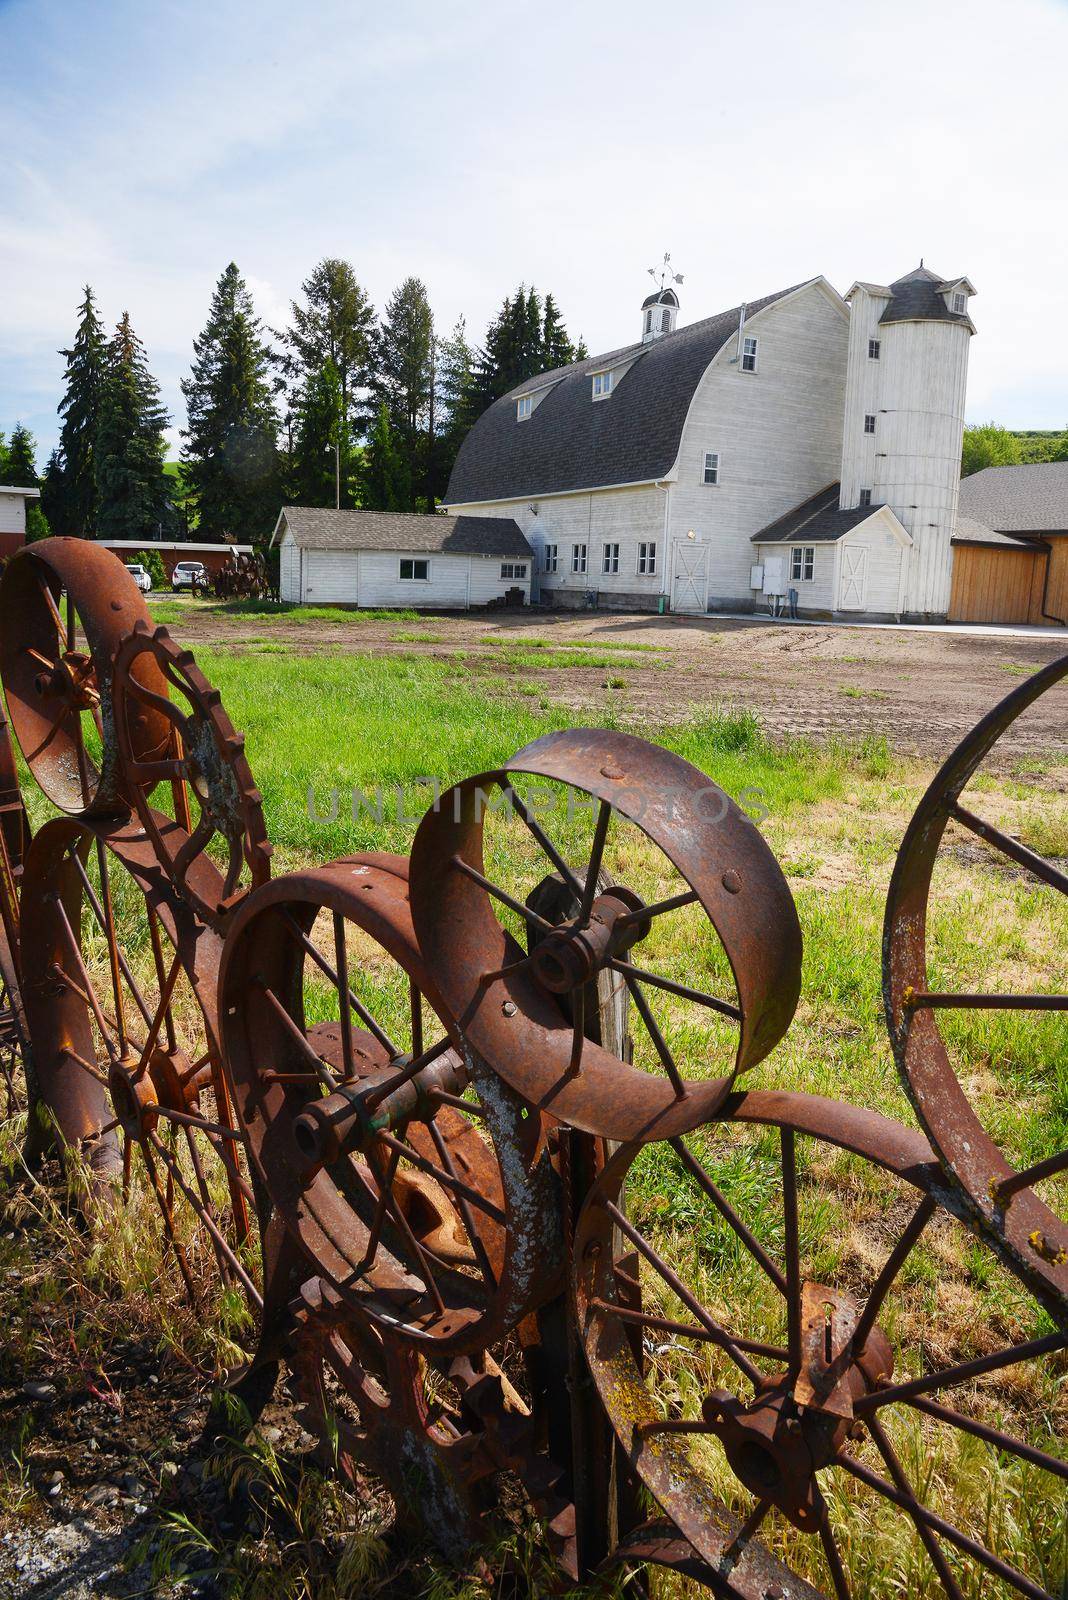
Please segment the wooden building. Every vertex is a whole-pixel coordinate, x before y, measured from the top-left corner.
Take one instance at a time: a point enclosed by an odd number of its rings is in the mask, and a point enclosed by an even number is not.
[[[953,576],[949,607],[949,620],[1068,627],[1068,462],[987,468],[962,480],[960,491],[960,512],[953,542]]]
[[[26,541],[26,502],[39,500],[41,492],[35,488],[0,485],[0,559],[5,559],[16,552]]]

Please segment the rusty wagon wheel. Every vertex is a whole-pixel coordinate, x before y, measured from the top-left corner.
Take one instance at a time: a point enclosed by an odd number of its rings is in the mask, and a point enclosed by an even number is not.
[[[190,1303],[200,1310],[220,1283],[237,1316],[244,1304],[261,1307],[259,1221],[266,1212],[257,1203],[217,1041],[215,994],[221,942],[173,893],[141,828],[132,821],[56,819],[39,830],[27,858],[23,910],[24,994],[42,1097],[51,1109],[65,1150],[81,1155],[87,1174],[86,1210],[104,1223],[120,1197],[155,1234],[163,1262],[170,1262]],[[214,866],[202,859],[195,864],[202,891],[210,893]]]
[[[72,815],[101,815],[127,808],[112,719],[111,662],[119,641],[140,620],[148,624],[147,606],[132,577],[112,553],[86,540],[54,537],[25,548],[10,560],[0,582],[0,667],[12,729],[33,777],[58,808]],[[168,723],[154,710],[138,732],[138,759],[150,760],[165,748]],[[163,697],[167,686],[149,661],[143,667],[145,685]]]
[[[405,858],[366,854],[276,879],[251,895],[238,910],[225,944],[219,988],[220,1025],[240,1118],[270,1199],[306,1252],[314,1272],[391,1338],[402,1337],[439,1354],[488,1348],[559,1287],[562,1266],[558,1185],[545,1146],[541,1120],[474,1055],[462,1056],[412,933]]]
[[[970,1231],[942,1208],[953,1194],[924,1137],[874,1112],[800,1093],[754,1092],[729,1096],[720,1121],[670,1144],[621,1147],[589,1193],[576,1232],[574,1273],[578,1325],[594,1380],[625,1454],[707,1571],[705,1580],[716,1592],[746,1600],[824,1595],[879,1600],[900,1594],[961,1598],[977,1592],[1055,1600],[1068,1573],[1062,1508],[1068,1469],[1068,1430],[1057,1392],[1068,1336],[1041,1330],[1034,1303],[1006,1273],[969,1307],[960,1304],[969,1282]],[[639,1258],[638,1283],[620,1284],[620,1249]],[[668,1540],[669,1563],[688,1569]]]
[[[20,1117],[34,1104],[36,1089],[21,993],[20,970],[20,892],[24,858],[30,839],[30,827],[22,797],[9,729],[0,695],[0,1070],[2,1103],[0,1107],[0,1124]],[[31,1151],[36,1141],[30,1138]],[[7,1149],[1,1155],[14,1154]]]
[[[192,652],[179,646],[164,629],[139,622],[116,650],[113,675],[114,722],[124,780],[140,820],[175,889],[202,919],[212,923],[229,911],[248,890],[269,880],[272,848],[267,837],[262,801],[244,753],[244,737],[236,732],[221,703],[221,697],[196,664]],[[191,869],[216,838],[221,840],[226,859],[219,893],[212,878],[212,899],[204,899],[202,883]],[[145,727],[162,719],[167,724],[167,744],[148,759],[140,756]],[[168,827],[150,801],[162,784],[169,793],[171,810],[182,831]]]
[[[562,1489],[563,1475],[541,1446],[535,1417],[502,1368],[486,1353],[456,1356],[435,1364],[415,1347],[391,1338],[316,1277],[305,1283],[295,1304],[290,1363],[305,1426],[317,1437],[325,1463],[355,1485],[361,1473],[370,1473],[387,1485],[401,1518],[413,1521],[447,1559],[465,1562],[486,1538],[487,1522],[500,1503],[499,1473],[511,1473],[543,1521],[549,1549],[564,1571],[575,1577],[574,1508]]]
[[[464,1036],[529,1103],[580,1130],[614,1139],[656,1139],[694,1127],[712,1115],[737,1074],[755,1065],[776,1045],[791,1021],[800,989],[801,934],[783,872],[753,822],[712,781],[685,760],[628,734],[580,729],[547,736],[524,748],[500,770],[470,778],[442,796],[420,824],[412,854],[412,913],[424,957]],[[630,991],[637,1019],[633,1066],[585,1036],[584,992],[606,968]],[[528,902],[528,891],[555,870],[580,902],[577,916],[553,927]],[[570,850],[553,842],[553,830],[575,836]],[[612,888],[597,890],[603,865],[614,875]],[[540,937],[528,956],[523,935],[531,930]],[[669,970],[682,950],[686,966],[679,976]],[[514,784],[538,779],[521,799]],[[577,827],[576,809],[589,819]]]
[[[955,1070],[939,1020],[940,1014],[1018,1010],[1047,1014],[1068,1011],[1068,992],[1011,993],[1011,983],[997,993],[949,992],[931,986],[929,964],[932,880],[950,821],[989,847],[988,861],[1000,856],[1034,882],[1036,895],[1046,897],[1050,915],[1062,923],[1068,906],[1068,874],[1062,866],[986,821],[960,799],[996,743],[1033,702],[1068,676],[1067,654],[1024,681],[976,725],[942,766],[917,808],[899,850],[886,905],[883,946],[884,999],[891,1040],[904,1085],[921,1122],[979,1231],[1022,1277],[1062,1328],[1068,1328],[1068,1159],[1063,1116],[1043,1119],[1050,1147],[1013,1164],[982,1124]],[[1068,1050],[1068,1034],[1062,1022],[1051,1058],[1062,1065]]]

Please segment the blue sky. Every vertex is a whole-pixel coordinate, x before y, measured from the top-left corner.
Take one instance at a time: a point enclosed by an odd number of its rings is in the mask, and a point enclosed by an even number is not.
[[[250,280],[260,312],[276,325],[313,264],[327,253],[348,257],[379,308],[405,274],[424,278],[443,332],[464,312],[476,337],[504,295],[523,279],[554,291],[572,328],[596,351],[635,336],[648,266],[669,249],[684,276],[684,322],[822,272],[843,291],[856,277],[886,281],[924,259],[944,274],[968,273],[977,287],[968,407],[970,419],[1049,427],[1068,425],[1068,214],[1064,204],[1068,7],[1063,0],[977,0],[965,7],[897,0],[890,8],[822,0],[810,5],[678,0],[671,6],[552,0],[522,7],[467,0],[321,3],[302,9],[275,1],[0,0],[0,430],[21,418],[37,433],[43,457],[56,438],[62,344],[70,339],[82,283],[92,283],[109,324],[128,308],[178,423],[180,388],[216,277],[232,257]]]

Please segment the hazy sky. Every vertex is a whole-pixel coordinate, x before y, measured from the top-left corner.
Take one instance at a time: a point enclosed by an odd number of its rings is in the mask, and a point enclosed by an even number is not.
[[[845,0],[727,6],[719,0],[676,0],[670,5],[547,0],[525,7],[475,0],[380,5],[231,0],[0,0],[0,431],[20,418],[38,434],[42,460],[54,441],[62,361],[82,283],[92,283],[108,324],[128,308],[178,424],[183,376],[218,273],[233,258],[250,281],[260,313],[277,324],[313,264],[325,254],[348,257],[379,308],[405,274],[424,278],[442,331],[463,312],[476,338],[504,296],[523,279],[557,295],[571,331],[603,350],[637,337],[648,268],[668,248],[684,277],[682,321],[689,321],[822,272],[843,292],[856,277],[888,282],[919,262],[976,283],[968,418],[1047,427],[1068,426],[1068,216],[1064,183],[1068,103],[1068,4],[1063,0],[974,0],[966,7],[907,0],[878,8]]]

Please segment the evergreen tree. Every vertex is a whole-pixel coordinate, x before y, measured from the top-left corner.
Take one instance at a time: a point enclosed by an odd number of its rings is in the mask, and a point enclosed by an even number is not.
[[[310,377],[324,372],[329,361],[333,367],[341,387],[345,420],[350,431],[370,422],[374,411],[368,411],[366,395],[371,384],[374,362],[375,319],[373,307],[349,263],[333,257],[322,260],[301,287],[306,304],[292,303],[292,326],[285,336],[289,351],[289,378],[300,393]]]
[[[21,422],[16,422],[5,451],[0,451],[3,456],[3,461],[0,467],[0,482],[10,486],[34,488],[39,484],[35,458],[36,444],[32,434]]]
[[[545,298],[541,338],[542,358],[545,364],[543,370],[551,370],[586,358],[587,352],[581,341],[574,346],[568,335],[554,297],[549,293]]]
[[[411,276],[398,287],[388,301],[378,343],[378,366],[377,385],[381,399],[387,404],[395,444],[402,457],[411,498],[422,483],[428,500],[432,504],[432,490],[427,480],[433,453],[431,433],[431,410],[434,391],[434,336],[433,319],[425,284]],[[414,502],[410,499],[408,504],[397,509],[411,509]]]
[[[41,484],[41,496],[40,507],[43,519],[59,534],[71,526],[69,495],[69,485],[61,451],[57,446],[50,455]]]
[[[57,533],[89,536],[96,528],[96,480],[94,455],[100,419],[100,407],[106,368],[105,338],[97,314],[92,289],[86,285],[84,299],[79,308],[80,320],[72,346],[60,352],[66,359],[65,392],[58,409],[63,421],[59,445],[64,471],[64,491],[61,502],[54,506],[58,519],[51,524]]]
[[[586,357],[585,346],[572,346],[556,302],[551,294],[546,295],[543,308],[537,290],[520,285],[514,297],[507,298],[488,329],[484,346],[478,351],[474,361],[467,408],[470,423],[494,401],[525,381],[542,373]]]
[[[333,362],[328,359],[324,368],[308,375],[297,402],[294,437],[289,478],[289,491],[297,503],[312,506],[333,506],[337,503],[340,483],[340,506],[352,505],[354,500],[351,481],[352,446],[351,433],[344,415],[344,399],[339,376]]]
[[[412,497],[412,486],[406,460],[395,439],[386,402],[380,404],[368,444],[363,454],[362,473],[362,504],[366,509],[395,511],[409,509]]]
[[[186,476],[196,494],[200,531],[205,538],[242,542],[265,537],[277,515],[280,499],[277,446],[278,421],[273,402],[272,359],[247,288],[234,262],[230,264],[218,280],[203,333],[194,343],[194,362],[190,378],[181,383],[187,406],[188,426],[184,432]]]
[[[108,539],[130,539],[158,535],[174,521],[168,482],[163,470],[165,451],[164,431],[170,419],[161,403],[158,384],[149,371],[143,345],[132,328],[128,312],[124,313],[108,346],[106,376],[103,390],[95,454],[97,494],[97,532]]]
[[[472,396],[474,377],[474,354],[467,338],[465,319],[461,315],[448,339],[438,340],[435,367],[435,396],[436,420],[433,467],[434,498],[439,499],[444,495],[453,464],[461,442],[475,418],[472,409]]]

